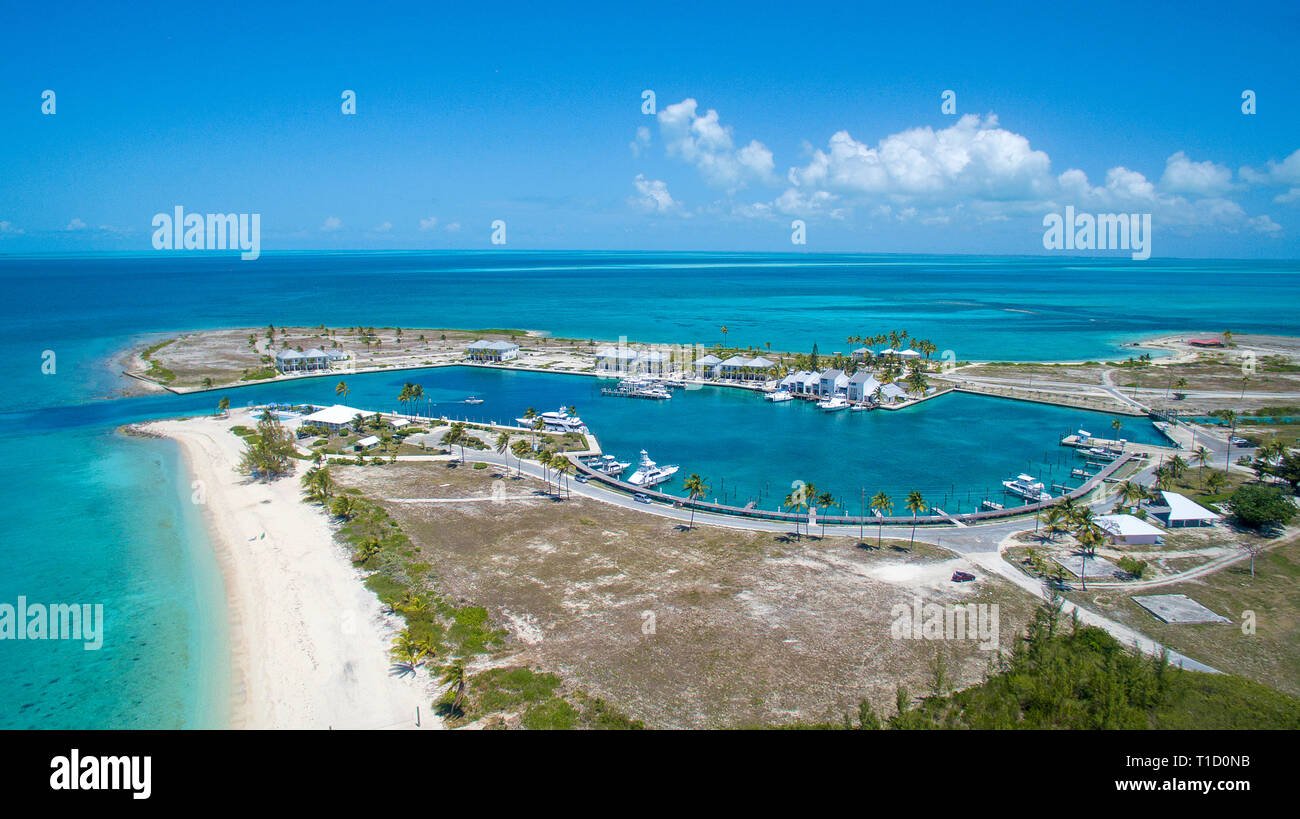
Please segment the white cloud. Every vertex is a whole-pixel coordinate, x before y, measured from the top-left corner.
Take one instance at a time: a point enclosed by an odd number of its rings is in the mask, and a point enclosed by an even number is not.
[[[24,233],[24,230],[15,226],[10,222],[6,220],[0,220],[0,234],[20,234]]]
[[[444,230],[452,233],[461,231],[461,224],[458,222],[448,223],[444,228]]]
[[[826,150],[816,150],[807,166],[791,168],[788,175],[792,186],[879,197],[896,197],[920,201],[950,201],[960,196],[1004,200],[1040,197],[1051,189],[1050,161],[1046,153],[1031,148],[1027,138],[998,127],[996,116],[979,117],[968,113],[947,129],[935,130],[926,126],[887,136],[874,146],[855,140],[846,130],[833,134]]]
[[[68,231],[79,231],[87,229],[87,224],[82,219],[74,217],[63,230]]]
[[[425,231],[431,230],[436,226],[438,221],[436,217],[431,216],[426,218],[421,218],[419,221],[419,231]]]
[[[634,185],[637,191],[637,195],[628,199],[629,203],[645,212],[662,214],[675,213],[682,211],[680,203],[673,199],[668,190],[666,183],[660,180],[649,180],[642,174],[638,174],[634,180]]]
[[[386,221],[381,224],[373,228],[373,232],[382,233],[386,233],[391,231],[393,226],[390,221]]]
[[[753,182],[773,183],[774,162],[772,151],[754,139],[737,151],[731,135],[731,128],[721,125],[717,111],[711,109],[702,115],[697,113],[698,103],[691,97],[663,108],[657,115],[661,133],[669,156],[679,158],[697,168],[708,185],[733,193]]]
[[[1210,161],[1194,162],[1181,150],[1166,159],[1166,167],[1160,182],[1161,189],[1174,193],[1202,195],[1217,195],[1225,193],[1233,188],[1231,170],[1224,166]]]
[[[1297,149],[1280,163],[1274,160],[1270,160],[1263,169],[1255,169],[1248,167],[1241,168],[1239,174],[1242,179],[1253,184],[1295,186],[1300,185],[1300,149]]]
[[[1249,221],[1250,226],[1258,232],[1270,235],[1276,235],[1282,231],[1282,227],[1271,219],[1268,215],[1262,215],[1251,218]]]
[[[1286,193],[1275,196],[1273,200],[1274,203],[1288,204],[1296,202],[1300,202],[1300,187],[1293,187]]]
[[[332,232],[341,229],[343,225],[340,219],[335,216],[329,216],[321,226],[319,230],[326,232]]]

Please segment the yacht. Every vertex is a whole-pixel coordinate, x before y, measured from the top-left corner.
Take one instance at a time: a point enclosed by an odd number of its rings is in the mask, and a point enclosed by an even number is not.
[[[1016,479],[1001,482],[1008,492],[1033,502],[1037,502],[1051,500],[1051,495],[1044,490],[1044,484],[1030,475],[1021,473]]]
[[[464,403],[469,404],[481,404],[484,400],[474,396],[470,396],[464,399]]]
[[[817,402],[816,406],[825,411],[836,411],[845,409],[849,407],[849,403],[844,396],[837,395],[825,400]]]
[[[520,426],[531,429],[538,418],[543,422],[545,431],[587,433],[588,429],[583,421],[576,415],[571,415],[565,407],[555,411],[541,412],[536,419],[530,419],[523,417],[515,419]]]
[[[851,411],[867,411],[875,408],[871,405],[866,403],[858,403],[851,406]]]
[[[647,487],[654,486],[669,480],[679,469],[678,465],[660,466],[648,457],[647,451],[643,449],[640,453],[640,459],[637,470],[627,479],[628,483],[636,486]]]
[[[624,462],[620,462],[612,455],[605,455],[588,463],[593,470],[611,476],[620,476],[631,464]]]
[[[783,389],[779,389],[773,392],[768,393],[764,396],[765,400],[772,402],[782,402],[792,400],[794,396],[787,390]]]

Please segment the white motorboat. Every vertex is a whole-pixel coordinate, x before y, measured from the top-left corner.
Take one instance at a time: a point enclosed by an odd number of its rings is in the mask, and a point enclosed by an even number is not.
[[[481,404],[484,400],[474,396],[470,396],[464,399],[464,403],[469,404]]]
[[[631,464],[624,462],[620,462],[612,455],[605,455],[600,458],[590,462],[591,468],[598,472],[612,476],[620,476]]]
[[[1016,479],[1001,482],[1008,492],[1032,502],[1046,501],[1051,500],[1051,495],[1044,490],[1044,484],[1032,476],[1021,473]]]
[[[817,402],[816,406],[825,411],[836,411],[845,409],[849,407],[849,403],[845,397],[837,395],[828,399]]]
[[[793,400],[793,396],[788,390],[780,389],[764,395],[765,400],[772,402],[781,402]]]
[[[866,411],[874,409],[872,405],[864,403],[856,403],[858,404],[853,404],[850,408],[851,411]]]
[[[628,483],[635,486],[650,487],[668,481],[680,468],[676,465],[660,466],[649,458],[647,451],[643,449],[640,453],[640,459],[637,470],[627,479]]]

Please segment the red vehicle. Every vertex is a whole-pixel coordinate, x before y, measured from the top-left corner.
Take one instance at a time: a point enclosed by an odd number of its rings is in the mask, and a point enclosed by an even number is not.
[[[952,582],[969,582],[974,580],[975,576],[970,573],[962,571],[955,571],[951,578]]]

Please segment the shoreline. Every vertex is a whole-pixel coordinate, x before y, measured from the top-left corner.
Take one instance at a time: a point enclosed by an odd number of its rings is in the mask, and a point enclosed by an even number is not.
[[[134,433],[170,439],[178,445],[188,474],[205,496],[203,516],[225,591],[227,607],[230,681],[229,728],[364,729],[414,727],[418,706],[422,728],[441,728],[441,722],[429,709],[434,696],[426,672],[414,678],[390,676],[388,649],[398,629],[335,540],[327,518],[315,507],[302,503],[296,473],[269,484],[248,481],[234,472],[242,441],[229,431],[235,419],[209,416],[178,420],[155,421],[130,427]]]

